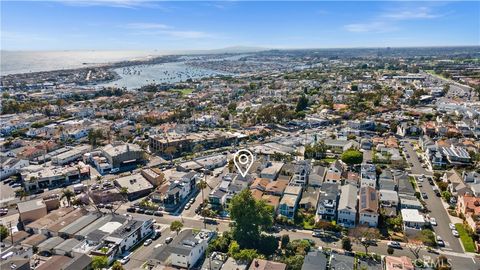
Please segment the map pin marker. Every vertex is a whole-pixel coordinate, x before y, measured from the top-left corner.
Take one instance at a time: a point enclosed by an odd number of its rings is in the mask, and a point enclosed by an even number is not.
[[[242,176],[242,178],[246,176],[253,163],[254,159],[254,157],[252,153],[248,150],[244,149],[237,151],[234,156],[234,163],[236,167]]]

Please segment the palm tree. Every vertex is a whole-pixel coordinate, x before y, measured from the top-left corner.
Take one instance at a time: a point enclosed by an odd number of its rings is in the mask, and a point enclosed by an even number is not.
[[[14,192],[16,193],[16,196],[18,196],[20,200],[26,199],[28,197],[29,193],[23,188]]]
[[[66,198],[68,203],[68,206],[72,205],[71,204],[71,199],[75,196],[74,192],[69,189],[64,189],[63,188],[61,197],[60,199]]]
[[[207,184],[206,180],[200,180],[197,184],[197,188],[201,190],[202,194],[202,204],[203,204],[205,200],[204,195],[204,189],[207,188],[208,184]],[[202,211],[204,227],[206,228],[205,216]]]
[[[168,155],[170,155],[171,159],[172,160],[170,160],[172,164],[173,160],[173,154],[177,152],[177,150],[174,146],[170,146],[168,147],[163,151]]]

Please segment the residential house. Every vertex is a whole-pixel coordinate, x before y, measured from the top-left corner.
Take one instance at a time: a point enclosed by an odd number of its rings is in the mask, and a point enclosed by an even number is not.
[[[289,219],[293,219],[297,210],[299,201],[300,201],[302,191],[302,187],[298,186],[294,186],[288,185],[285,190],[282,198],[279,205],[279,214],[288,218]]]
[[[318,251],[312,251],[310,252],[305,256],[303,264],[301,270],[310,270],[327,269],[327,266],[329,262],[329,258],[330,256],[322,252],[317,250]]]
[[[359,204],[359,224],[366,225],[370,227],[377,227],[379,214],[378,212],[379,208],[379,202],[377,192],[374,188],[368,186],[360,187]]]
[[[326,173],[324,182],[327,183],[340,183],[343,177],[345,169],[343,163],[339,160],[335,160],[337,161],[332,162],[329,167],[327,172]]]
[[[249,270],[285,270],[287,269],[287,265],[286,264],[277,262],[269,261],[262,259],[254,259],[250,265]]]
[[[358,191],[357,186],[349,184],[345,184],[347,185],[342,186],[339,200],[338,204],[337,217],[337,223],[342,226],[348,228],[352,228],[356,226],[357,215],[358,207],[358,201],[357,197]]]
[[[18,159],[13,157],[1,156],[0,157],[0,180],[6,179],[7,178],[18,173],[19,173],[20,169],[29,165],[29,161],[24,159]]]
[[[406,256],[397,257],[391,256],[386,256],[385,259],[385,270],[414,270],[415,268],[410,258]]]
[[[456,210],[457,214],[465,216],[466,221],[470,228],[475,232],[480,233],[480,198],[469,194],[459,196],[457,201]]]
[[[319,196],[317,208],[315,220],[317,221],[322,220],[330,221],[336,219],[337,207],[339,195],[339,183],[324,183],[320,189],[320,194]]]
[[[309,181],[308,181],[310,186],[319,187],[320,187],[324,180],[327,170],[327,168],[322,166],[314,166],[311,171],[309,175]]]
[[[376,169],[375,165],[371,164],[363,164],[361,165],[360,182],[360,186],[363,187],[370,187],[375,189],[377,186],[377,182]]]
[[[421,215],[417,209],[402,209],[401,212],[403,225],[403,229],[406,236],[417,236],[424,227],[426,224],[425,219],[422,214]]]

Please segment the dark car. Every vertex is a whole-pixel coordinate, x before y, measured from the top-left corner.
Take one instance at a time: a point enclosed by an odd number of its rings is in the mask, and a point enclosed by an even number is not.
[[[135,208],[133,207],[129,207],[128,209],[127,207],[127,212],[131,212],[134,213],[135,212]]]
[[[145,210],[141,208],[137,208],[139,209],[136,209],[136,212],[141,214],[145,213]]]
[[[154,214],[156,216],[161,216],[159,217],[163,216],[163,213],[160,211],[155,211]]]
[[[147,210],[146,209],[145,214],[150,215],[154,215],[154,211],[152,210]]]
[[[212,219],[206,219],[205,222],[207,224],[218,224],[218,222],[216,220]]]

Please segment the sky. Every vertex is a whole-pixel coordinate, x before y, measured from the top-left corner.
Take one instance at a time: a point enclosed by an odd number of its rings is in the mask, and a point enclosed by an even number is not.
[[[195,1],[191,2],[179,1],[101,0],[58,0],[54,1],[1,1],[1,50],[174,50],[215,49],[237,46],[272,48],[320,48],[437,46],[480,45],[480,1],[461,2],[457,1],[444,2],[428,1],[419,2],[397,1],[354,1],[350,2],[328,1],[289,2],[285,1],[221,1],[213,2]]]

